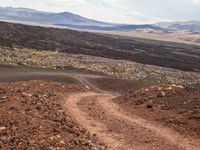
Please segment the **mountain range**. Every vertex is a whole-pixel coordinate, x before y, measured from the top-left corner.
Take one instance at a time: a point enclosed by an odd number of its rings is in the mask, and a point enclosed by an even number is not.
[[[4,7],[0,7],[0,18],[3,19],[14,21],[31,22],[47,24],[53,24],[51,25],[58,24],[63,24],[80,25],[89,26],[87,25],[98,26],[110,26],[113,24],[98,21],[90,19],[77,15],[73,14],[69,12],[54,13],[48,12],[39,11],[31,9],[23,8]]]
[[[120,30],[126,31],[133,30],[141,28],[161,29],[162,28],[158,27],[151,25],[134,25],[120,24],[116,24],[98,21],[86,18],[79,15],[73,14],[69,12],[54,13],[50,12],[45,12],[32,9],[22,8],[4,7],[0,7],[0,20],[5,21],[10,21],[20,23],[33,24],[44,25],[62,27],[78,29],[97,30],[115,30],[122,31]]]
[[[181,30],[190,30],[195,31],[200,30],[200,21],[177,22],[165,22],[154,24],[143,24],[139,25],[131,24],[117,24],[99,21],[80,16],[69,12],[64,12],[56,13],[40,11],[32,9],[24,8],[2,7],[0,7],[0,20],[3,21],[13,22],[20,23],[38,25],[44,26],[48,26],[77,29],[88,30],[95,30],[116,31],[130,31],[140,29],[145,29],[160,30],[164,31],[165,30],[170,30],[174,31]]]
[[[170,30],[177,30],[175,31],[179,30],[177,31],[182,30],[191,30],[189,31],[198,30],[196,31],[200,30],[200,21],[184,21],[180,22],[182,21],[179,21],[175,22],[163,22],[155,24],[155,26],[156,26]]]

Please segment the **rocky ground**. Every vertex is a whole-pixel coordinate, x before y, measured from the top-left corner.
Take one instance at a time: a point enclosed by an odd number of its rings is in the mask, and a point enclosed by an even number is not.
[[[200,146],[200,124],[199,120],[200,114],[199,107],[200,109],[200,88],[191,88],[175,85],[164,85],[119,79],[101,75],[89,75],[79,70],[75,72],[61,72],[57,72],[68,77],[66,81],[55,82],[38,80],[13,82],[7,83],[0,83],[0,149],[17,149],[21,150],[26,149],[39,149],[66,150],[70,149],[79,150],[102,150],[106,149],[113,150],[125,150],[129,149],[140,150],[142,149],[147,150],[151,149],[164,150],[199,150]],[[59,74],[52,74],[51,69],[38,69],[41,75],[44,73],[55,77],[50,80],[59,78]],[[19,76],[20,69],[27,70],[21,74],[29,73],[31,68],[10,67],[9,72],[13,69]],[[4,79],[12,78],[16,76],[9,77],[5,75]],[[34,75],[38,72],[32,71]],[[4,72],[1,67],[0,72]],[[31,79],[36,78],[32,75]],[[21,77],[17,79],[24,79]]]
[[[150,65],[146,65],[126,60],[117,60],[111,59],[92,56],[86,55],[79,55],[55,52],[40,51],[32,49],[20,48],[16,48],[0,47],[0,63],[7,64],[17,65],[36,66],[46,68],[62,68],[69,67],[80,68],[90,70],[95,72],[99,72],[116,77],[124,79],[133,80],[145,81],[152,82],[167,83],[174,84],[189,85],[200,86],[200,74],[193,72],[187,72],[174,69],[167,68]]]
[[[181,86],[169,85],[157,85],[155,86],[148,86],[135,91],[131,91],[127,94],[115,99],[115,103],[116,102],[126,110],[127,110],[133,114],[137,114],[137,115],[150,120],[158,122],[175,130],[179,132],[184,135],[191,135],[197,138],[200,138],[200,89],[186,88]]]
[[[122,37],[114,35],[97,34],[85,32],[82,32],[64,29],[50,28],[41,27],[37,26],[32,26],[2,22],[0,22],[0,45],[3,46],[14,47],[18,47],[30,49],[34,49],[48,51],[55,51],[73,54],[81,54],[106,58],[117,60],[130,60],[137,63],[146,64],[170,68],[178,69],[186,71],[190,71],[199,72],[200,68],[199,64],[200,62],[200,46],[188,44],[172,42],[167,42],[155,40],[146,40],[148,39]]]
[[[0,149],[20,149],[18,150],[27,149],[76,149],[74,150],[83,149],[103,149],[107,148],[101,143],[98,143],[96,140],[86,129],[82,128],[73,121],[69,114],[64,111],[62,99],[59,97],[59,93],[64,93],[67,95],[71,93],[78,92],[83,92],[87,91],[84,86],[77,84],[69,84],[53,82],[43,81],[31,81],[27,82],[3,83],[0,84]]]
[[[88,92],[74,94],[67,98],[66,99],[66,104],[67,109],[73,117],[77,119],[78,123],[89,129],[91,133],[95,134],[101,141],[105,142],[109,149],[116,150],[155,150],[153,149],[160,150],[200,150],[199,119],[199,100],[195,99],[199,96],[199,91],[194,89],[191,91],[181,91],[179,86],[168,85],[170,86],[156,86],[162,90],[157,89],[149,90],[145,89],[147,93],[140,94],[138,92],[135,98],[127,97],[127,103],[124,102],[124,96],[116,97],[117,95],[109,93],[107,94]],[[134,107],[134,106],[130,101],[138,100],[138,101],[148,98],[148,95],[152,95],[152,101],[145,102],[143,109],[137,105],[138,109]],[[165,97],[166,95],[170,96],[172,102],[168,105],[162,102],[158,103],[156,108],[156,102],[153,101],[157,97]],[[195,102],[191,102],[189,107],[185,107],[183,105],[194,98]],[[183,97],[179,97],[173,92],[177,90]],[[181,108],[185,108],[184,114],[180,112]],[[143,91],[142,88],[137,91]],[[158,107],[160,105],[166,108]],[[137,99],[137,95],[140,97]],[[194,95],[193,98],[190,96]],[[175,101],[177,97],[177,102]]]
[[[162,150],[200,150],[200,99],[199,46],[155,41],[149,40],[112,37],[74,31],[1,23],[0,38],[0,65],[0,80],[5,83],[0,83],[0,149],[45,149],[60,150],[71,149],[78,150],[87,149],[96,150],[100,149],[123,150],[131,149],[138,150],[144,149],[145,150],[153,149]],[[42,68],[54,68],[52,69],[40,69]],[[43,82],[41,79],[48,80]],[[52,82],[54,80],[61,82]],[[176,69],[186,70],[181,71]]]

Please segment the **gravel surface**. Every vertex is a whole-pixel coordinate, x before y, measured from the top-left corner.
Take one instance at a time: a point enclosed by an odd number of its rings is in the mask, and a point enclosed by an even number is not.
[[[198,140],[200,137],[200,88],[191,88],[179,86],[171,85],[157,85],[155,86],[149,86],[139,89],[135,91],[130,91],[129,93],[115,99],[117,103],[132,114],[136,114],[146,119],[162,123],[162,124],[171,128],[187,136],[190,135],[196,137]]]
[[[79,126],[71,119],[70,115],[65,112],[63,108],[63,100],[59,96],[60,93],[64,93],[67,95],[71,93],[78,92],[82,92],[86,91],[85,87],[78,84],[69,84],[53,82],[43,81],[30,81],[28,82],[2,83],[0,85],[0,149],[20,149],[18,150],[27,149],[75,149],[73,150],[84,149],[103,149],[107,148],[101,143],[98,143],[98,141],[93,140],[93,138],[87,130]]]
[[[70,67],[79,68],[101,73],[115,77],[124,79],[133,80],[152,82],[166,83],[175,84],[187,85],[200,86],[200,74],[196,72],[190,72],[182,71],[174,69],[167,68],[150,65],[146,65],[126,60],[117,60],[111,59],[92,56],[86,55],[78,55],[64,53],[52,52],[42,51],[38,51],[33,49],[0,47],[0,63],[6,64],[19,65],[32,66],[36,66],[46,68],[52,68],[56,69],[57,68],[62,69]]]

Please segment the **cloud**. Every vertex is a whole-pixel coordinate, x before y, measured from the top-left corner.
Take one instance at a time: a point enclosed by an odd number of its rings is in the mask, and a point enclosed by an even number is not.
[[[193,4],[200,4],[200,0],[193,0]]]
[[[32,0],[34,1],[26,0],[17,0],[19,1],[13,0],[0,0],[0,6],[5,6],[24,7],[31,8],[44,11],[55,12],[62,12],[66,11],[81,15],[85,17],[102,21],[118,23],[136,23],[134,24],[143,23],[149,23],[154,22],[157,20],[163,20],[156,17],[152,16],[147,13],[143,13],[142,11],[139,11],[132,7],[133,5],[132,0]]]
[[[62,12],[66,11],[74,13],[89,18],[102,21],[120,23],[132,23],[136,24],[143,23],[150,23],[163,21],[180,20],[194,20],[200,19],[200,5],[195,4],[200,4],[200,0],[169,0],[165,1],[155,0],[100,0],[31,0],[33,1],[27,0],[0,0],[0,6],[5,6],[22,7],[31,8],[44,11],[55,12]]]

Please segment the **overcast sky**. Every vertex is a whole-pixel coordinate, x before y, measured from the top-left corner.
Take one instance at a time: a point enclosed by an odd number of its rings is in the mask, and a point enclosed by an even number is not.
[[[22,7],[31,8],[44,11],[55,12],[60,12],[67,11],[78,14],[82,16],[94,19],[108,22],[123,23],[130,23],[134,24],[143,23],[151,23],[163,21],[187,20],[200,20],[200,0],[0,0],[0,6],[5,7],[5,6]]]

